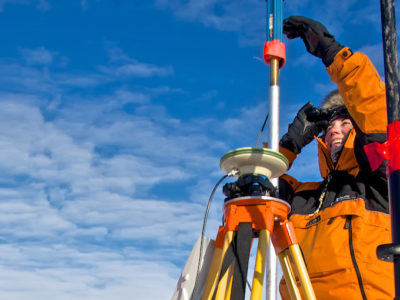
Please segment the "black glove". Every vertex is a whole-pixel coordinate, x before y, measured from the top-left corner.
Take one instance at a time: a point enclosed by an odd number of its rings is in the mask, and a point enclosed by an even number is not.
[[[328,111],[313,107],[312,103],[308,101],[299,111],[293,121],[288,128],[288,132],[281,138],[280,142],[280,146],[281,146],[295,153],[295,154],[299,154],[304,146],[308,144],[320,133],[328,126],[328,121],[329,115]]]
[[[293,16],[283,20],[283,33],[285,33],[289,39],[293,39],[299,37],[302,39],[308,52],[322,59],[323,63],[327,68],[332,63],[335,55],[344,47],[338,43],[322,24],[313,20],[300,16]]]

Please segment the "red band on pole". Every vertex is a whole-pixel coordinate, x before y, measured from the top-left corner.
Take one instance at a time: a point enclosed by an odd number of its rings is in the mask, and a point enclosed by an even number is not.
[[[285,46],[280,40],[270,40],[272,41],[267,41],[264,46],[264,60],[267,65],[271,64],[270,63],[270,59],[271,57],[275,57],[280,59],[280,67],[281,69],[284,65],[286,61],[286,57]]]
[[[364,145],[364,150],[368,158],[372,171],[374,171],[383,163],[385,159],[389,159],[388,153],[387,150],[387,142],[381,144],[377,142],[372,143],[367,145]]]
[[[387,130],[388,136],[388,140],[382,144],[375,142],[364,146],[364,149],[367,155],[372,171],[374,171],[382,164],[384,160],[388,160],[387,170],[389,174],[397,170],[400,170],[400,121],[396,121],[389,124]]]
[[[391,123],[388,125],[388,139],[389,157],[390,155],[389,164],[389,174],[397,170],[400,170],[400,121],[396,121]]]

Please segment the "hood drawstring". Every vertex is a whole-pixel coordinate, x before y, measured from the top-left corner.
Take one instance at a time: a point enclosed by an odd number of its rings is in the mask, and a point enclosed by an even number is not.
[[[330,173],[329,173],[326,179],[323,190],[318,200],[319,202],[319,204],[316,210],[311,214],[309,215],[313,215],[319,212],[321,208],[328,188],[328,186],[332,178],[332,174]]]

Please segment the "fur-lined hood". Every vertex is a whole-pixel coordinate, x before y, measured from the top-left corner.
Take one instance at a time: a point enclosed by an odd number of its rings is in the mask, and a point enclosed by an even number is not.
[[[325,97],[321,102],[321,108],[330,110],[332,109],[336,109],[340,107],[345,106],[344,102],[338,90],[337,89],[332,91],[328,94]]]

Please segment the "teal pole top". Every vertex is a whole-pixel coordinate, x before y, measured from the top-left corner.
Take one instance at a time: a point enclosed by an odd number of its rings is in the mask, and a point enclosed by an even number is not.
[[[282,14],[282,6],[283,0],[266,0],[267,2],[267,41],[276,40],[282,41],[282,21],[283,23]]]

